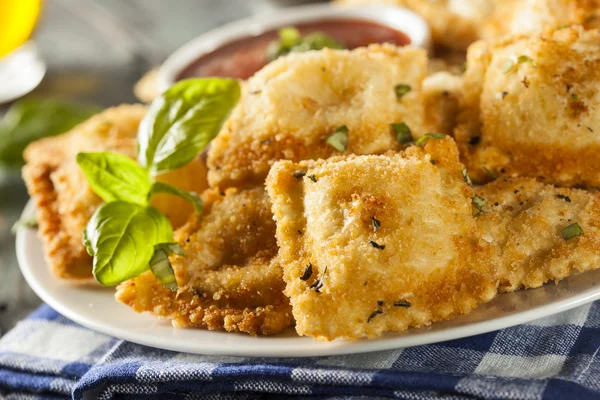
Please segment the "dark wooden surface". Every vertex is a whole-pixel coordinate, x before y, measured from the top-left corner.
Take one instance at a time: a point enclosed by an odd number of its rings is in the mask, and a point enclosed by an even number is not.
[[[48,66],[48,71],[42,83],[31,95],[44,96],[55,96],[107,106],[136,101],[132,92],[133,84],[152,66],[158,65],[173,51],[184,43],[200,34],[230,21],[285,5],[304,2],[300,0],[51,0],[47,0],[41,21],[34,37]],[[10,233],[10,227],[18,218],[28,198],[18,171],[0,170],[0,336],[39,305],[40,301],[23,280],[17,265],[14,248],[14,238]],[[0,115],[6,110],[6,106],[0,106]]]

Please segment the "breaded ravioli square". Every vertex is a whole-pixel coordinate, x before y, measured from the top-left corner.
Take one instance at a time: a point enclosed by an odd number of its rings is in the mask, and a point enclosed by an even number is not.
[[[241,187],[251,183],[262,184],[272,164],[281,158],[294,161],[323,158],[343,153],[326,143],[327,138],[339,128],[346,125],[348,132],[347,154],[373,154],[401,148],[390,124],[405,122],[417,137],[428,131],[423,127],[424,109],[420,84],[426,73],[427,55],[423,49],[400,48],[390,45],[373,45],[351,51],[327,49],[302,53],[294,53],[270,63],[248,80],[244,87],[242,98],[219,134],[212,142],[208,154],[209,180],[212,187]],[[401,85],[401,96],[397,95],[397,85]]]
[[[415,146],[397,154],[339,157],[327,160],[299,162],[281,161],[274,165],[267,179],[267,186],[277,224],[277,239],[280,247],[279,260],[284,269],[285,293],[291,298],[297,333],[321,339],[375,337],[386,331],[400,331],[469,312],[478,304],[492,299],[495,295],[497,282],[489,245],[482,239],[475,222],[472,190],[465,182],[456,147],[450,138],[429,140],[424,149]]]
[[[559,188],[538,182],[530,178],[513,178],[498,180],[476,189],[477,193],[487,200],[483,212],[476,220],[484,235],[484,239],[491,244],[495,251],[494,264],[497,265],[500,282],[498,287],[503,291],[512,291],[522,288],[536,288],[550,280],[557,282],[573,273],[593,270],[600,267],[600,197],[598,191],[588,191],[577,189]],[[578,233],[574,223],[582,229],[582,235],[564,238],[563,233]]]
[[[117,107],[109,108],[61,135],[42,139],[29,145],[24,152],[25,166],[23,170],[23,176],[30,195],[35,202],[40,236],[43,242],[46,260],[54,276],[64,279],[92,279],[92,259],[87,253],[83,244],[83,231],[90,217],[103,202],[91,189],[76,161],[76,157],[79,152],[100,152],[107,151],[120,153],[132,158],[136,155],[138,125],[146,113],[146,107],[141,105],[122,105]],[[207,186],[206,168],[198,159],[187,166],[160,176],[158,180],[165,182],[186,190],[202,192]],[[192,211],[190,204],[184,200],[170,195],[158,194],[151,203],[168,216],[175,226],[180,226],[185,222]]]
[[[469,49],[461,112],[455,134],[462,158],[475,182],[485,182],[494,174],[516,175],[542,179],[548,184],[600,186],[600,115],[597,111],[600,104],[600,31],[585,31],[580,27],[567,27],[531,37],[513,37],[494,43],[478,42]]]
[[[281,266],[275,258],[278,250],[275,235],[275,223],[272,218],[271,204],[263,187],[245,190],[230,189],[223,193],[211,189],[202,194],[205,205],[203,215],[199,217],[194,216],[187,224],[175,233],[175,238],[183,247],[186,256],[172,256],[171,260],[179,288],[176,293],[164,288],[150,271],[117,287],[116,300],[128,305],[138,312],[150,312],[157,316],[170,319],[175,327],[193,327],[213,330],[222,329],[232,332],[244,332],[253,335],[269,335],[279,332],[292,324],[293,320],[289,300],[283,293],[284,284]]]

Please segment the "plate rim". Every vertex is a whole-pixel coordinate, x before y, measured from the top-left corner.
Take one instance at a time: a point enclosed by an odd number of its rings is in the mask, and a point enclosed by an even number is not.
[[[204,344],[200,340],[191,345],[184,341],[161,341],[160,337],[147,333],[130,332],[121,327],[108,325],[95,321],[93,317],[79,313],[55,298],[34,272],[35,268],[47,268],[46,264],[38,265],[30,262],[27,252],[28,241],[32,236],[42,245],[36,231],[25,227],[17,229],[16,242],[16,250],[19,267],[27,283],[43,301],[63,316],[87,328],[115,338],[155,348],[192,354],[274,358],[298,358],[355,354],[397,349],[449,341],[483,334],[518,325],[559,313],[590,303],[600,298],[600,286],[588,289],[567,298],[535,307],[531,309],[507,315],[437,331],[425,331],[420,334],[407,336],[389,337],[384,336],[378,339],[364,339],[353,341],[340,341],[324,342],[313,340],[314,345],[308,350],[304,348],[298,349],[261,346],[254,348],[246,346],[242,349],[232,348],[230,343],[215,347],[214,343]],[[30,199],[21,216],[26,217],[34,215],[34,205]],[[269,337],[256,337],[257,341],[268,341]],[[196,329],[199,335],[205,332],[217,332]],[[225,335],[232,335],[232,333],[220,332]],[[128,308],[131,313],[139,314]],[[298,336],[299,340],[307,337]]]

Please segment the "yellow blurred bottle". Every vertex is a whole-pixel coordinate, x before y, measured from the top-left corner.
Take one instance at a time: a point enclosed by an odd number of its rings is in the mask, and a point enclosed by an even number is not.
[[[0,58],[17,48],[27,41],[33,31],[41,10],[41,0],[0,0]]]

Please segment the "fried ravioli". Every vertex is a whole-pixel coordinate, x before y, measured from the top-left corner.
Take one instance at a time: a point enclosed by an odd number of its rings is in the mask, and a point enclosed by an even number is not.
[[[509,35],[529,35],[537,33],[548,27],[552,28],[570,25],[581,24],[588,28],[597,28],[600,24],[600,1],[596,0],[435,0],[337,0],[341,3],[357,5],[364,4],[386,4],[406,7],[421,15],[430,26],[435,44],[452,49],[464,51],[472,43],[480,39],[493,40]]]
[[[46,259],[51,271],[56,277],[66,279],[87,279],[92,277],[92,259],[87,253],[82,242],[83,230],[94,211],[102,204],[102,200],[93,192],[87,183],[76,161],[76,155],[80,152],[114,151],[134,158],[136,151],[138,126],[146,111],[146,107],[139,105],[124,105],[114,108],[110,108],[75,127],[71,131],[59,136],[42,139],[29,145],[23,154],[27,164],[23,170],[23,176],[31,196],[36,203],[40,235],[43,241]],[[186,190],[203,191],[206,187],[206,169],[201,162],[195,161],[185,167],[162,176],[158,179]],[[169,217],[175,226],[182,225],[192,211],[191,206],[181,199],[161,194],[152,202]]]
[[[277,224],[277,239],[280,247],[279,260],[284,267],[285,293],[290,297],[298,333],[321,339],[375,337],[386,331],[401,331],[411,327],[418,327],[468,312],[482,302],[488,301],[495,296],[497,280],[494,267],[490,261],[492,250],[482,239],[473,216],[473,191],[465,182],[455,145],[450,138],[428,141],[424,149],[413,147],[400,154],[338,157],[328,160],[294,162],[280,161],[274,165],[267,179],[267,186]]]
[[[474,181],[483,182],[489,179],[485,167],[492,173],[536,177],[555,184],[600,186],[600,158],[596,157],[600,149],[600,115],[596,111],[600,105],[600,33],[594,30],[585,32],[580,26],[547,32],[538,36],[510,38],[496,43],[477,42],[469,50],[462,110],[455,136],[461,152],[462,161],[467,165]]]
[[[292,324],[293,320],[289,300],[283,294],[284,285],[281,266],[275,258],[278,250],[275,237],[275,225],[270,208],[271,204],[264,189],[260,187],[249,190],[230,189],[225,194],[211,189],[203,194],[205,205],[202,217],[194,217],[183,227],[176,232],[176,239],[184,248],[186,256],[172,256],[172,262],[179,288],[177,294],[165,289],[150,272],[120,285],[117,290],[116,298],[139,312],[151,312],[155,315],[172,320],[174,326],[245,332],[254,335],[269,335],[279,332]]]
[[[550,280],[557,282],[573,273],[596,269],[600,267],[600,197],[598,193],[575,189],[557,188],[551,185],[546,185],[529,178],[517,178],[513,179],[501,179],[476,189],[477,194],[486,199],[485,211],[475,219],[486,239],[495,250],[494,264],[498,267],[501,291],[512,291],[522,288],[536,288]],[[566,240],[562,234],[562,230],[577,223],[583,230],[583,235]]]
[[[426,54],[424,50],[383,45],[374,45],[350,51],[325,49],[317,52],[295,53],[272,62],[247,81],[241,100],[218,136],[213,141],[208,152],[209,183],[222,189],[230,186],[241,187],[251,183],[262,184],[272,164],[279,159],[298,160],[324,158],[342,153],[326,143],[327,138],[340,126],[347,126],[349,140],[346,153],[365,154],[380,153],[400,147],[391,127],[392,123],[406,122],[416,136],[424,134],[421,82],[426,72]],[[410,91],[398,99],[395,89],[396,85],[409,85]]]

